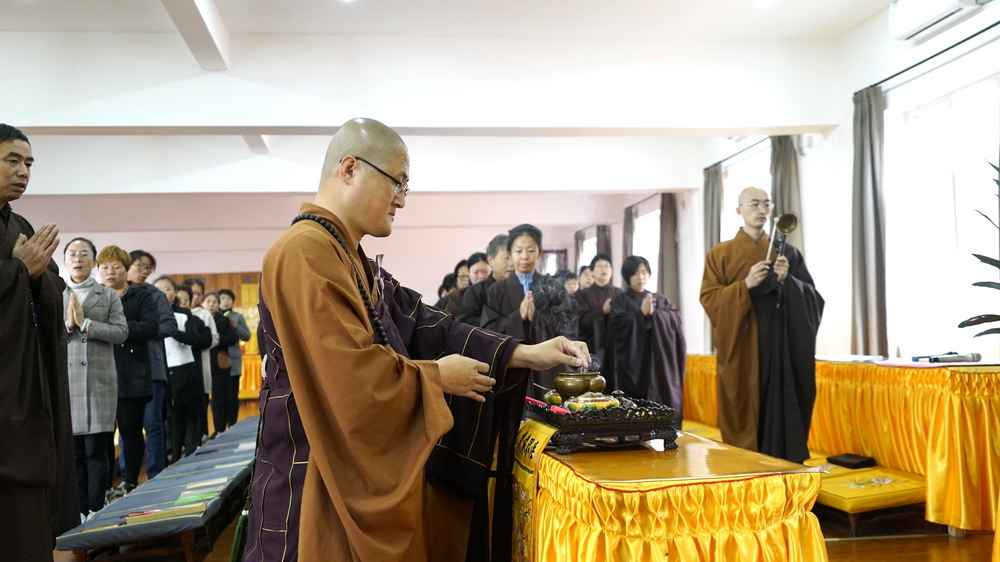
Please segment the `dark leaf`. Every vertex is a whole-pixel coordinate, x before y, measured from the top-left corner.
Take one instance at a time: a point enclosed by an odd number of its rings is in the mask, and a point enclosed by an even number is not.
[[[981,255],[977,254],[972,255],[977,258],[982,262],[991,265],[995,267],[1000,268],[1000,260],[986,256]]]
[[[980,211],[976,210],[977,214],[978,213],[985,218],[995,227],[999,229],[1000,229],[1000,226],[999,226],[987,215]]]
[[[971,284],[974,286],[992,288],[1000,290],[1000,283],[989,281],[984,282],[978,282]]]
[[[991,314],[982,315],[973,317],[962,322],[957,326],[960,328],[987,323],[993,322],[1000,321],[1000,315]]]
[[[977,334],[973,337],[977,337],[985,335],[996,334],[1000,334],[1000,328],[992,328],[994,329],[987,330]]]

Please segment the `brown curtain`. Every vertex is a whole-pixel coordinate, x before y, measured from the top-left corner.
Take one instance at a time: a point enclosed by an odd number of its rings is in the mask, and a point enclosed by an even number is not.
[[[723,183],[723,168],[721,162],[704,169],[704,185],[703,189],[704,203],[705,251],[706,253],[720,242]]]
[[[596,225],[597,239],[597,253],[611,254],[611,250],[610,227],[607,225]]]
[[[852,354],[888,356],[885,272],[885,222],[883,192],[884,115],[885,99],[882,90],[876,85],[854,93],[854,154],[852,235]]]
[[[575,231],[574,237],[576,256],[574,273],[578,273],[581,267],[586,264],[581,263],[581,257],[583,249],[583,245],[585,238],[585,229]]]
[[[799,219],[799,227],[787,234],[786,240],[805,254],[802,233],[802,217],[800,197],[800,182],[798,164],[798,153],[793,137],[789,136],[771,136],[770,140],[771,144],[771,160],[770,164],[771,182],[771,198],[775,207],[775,218],[786,213],[794,213]]]
[[[677,222],[677,206],[675,194],[665,192],[661,197],[658,284],[657,290],[673,302],[676,307],[680,310],[680,303]]]

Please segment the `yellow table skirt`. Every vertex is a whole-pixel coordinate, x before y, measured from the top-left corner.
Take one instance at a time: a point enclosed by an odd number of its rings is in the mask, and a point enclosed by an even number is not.
[[[1000,491],[1000,366],[946,367],[895,366],[857,363],[821,362],[816,367],[817,394],[808,443],[810,450],[835,454],[850,453],[874,457],[879,465],[925,476],[927,484],[927,520],[968,530],[993,530]],[[716,426],[716,419],[700,419],[717,411],[714,356],[688,356],[684,403],[710,401],[712,405],[699,404],[685,411],[686,416],[693,412],[696,420]]]
[[[678,451],[641,450],[579,453],[575,455],[544,454],[537,460],[538,490],[534,505],[535,561],[797,561],[822,562],[828,559],[818,520],[811,512],[820,488],[820,473],[775,471],[800,469],[804,467],[681,433]],[[712,471],[726,475],[712,478]]]

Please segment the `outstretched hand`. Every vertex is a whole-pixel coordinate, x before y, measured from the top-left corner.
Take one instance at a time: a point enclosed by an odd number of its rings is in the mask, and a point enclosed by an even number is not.
[[[486,398],[479,393],[491,390],[496,381],[492,378],[482,374],[489,371],[489,365],[461,355],[453,354],[436,360],[440,370],[441,386],[445,393],[466,397],[483,403]]]
[[[560,365],[568,365],[574,367],[585,367],[590,365],[590,353],[585,342],[572,341],[562,336],[557,337],[535,345],[520,344],[515,349],[508,364],[509,367],[518,368],[528,368],[536,370],[544,370]]]

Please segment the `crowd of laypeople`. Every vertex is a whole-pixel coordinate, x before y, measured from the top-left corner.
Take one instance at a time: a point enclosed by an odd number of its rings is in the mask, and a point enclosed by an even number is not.
[[[620,267],[624,288],[615,287],[613,262],[609,254],[599,253],[577,273],[561,269],[548,276],[535,271],[542,249],[542,232],[531,224],[523,224],[491,240],[483,252],[476,252],[458,263],[439,288],[436,307],[457,317],[460,321],[512,336],[528,343],[537,343],[559,335],[586,342],[608,384],[608,392],[618,388],[630,396],[662,402],[675,409],[675,420],[679,423],[682,417],[681,390],[685,366],[686,347],[679,312],[666,296],[645,289],[651,274],[650,263],[642,256],[628,256]],[[558,368],[548,372],[533,372],[533,387],[530,393],[541,399],[551,387]]]
[[[163,276],[147,282],[156,269],[155,256],[142,250],[126,251],[114,245],[98,250],[90,240],[76,237],[64,246],[63,262],[69,274],[64,302],[68,347],[70,401],[78,488],[82,517],[89,517],[109,502],[137,488],[143,461],[149,479],[237,421],[242,354],[239,342],[251,340],[245,318],[233,309],[235,295],[229,288],[207,293],[202,279],[176,280]],[[611,256],[600,253],[577,274],[563,269],[547,276],[535,272],[541,252],[542,232],[531,225],[521,225],[491,240],[485,249],[458,263],[443,283],[435,305],[465,322],[536,343],[559,334],[587,342],[612,387],[626,390],[630,395],[667,401],[680,412],[680,397],[650,395],[650,389],[663,386],[649,380],[649,339],[657,322],[671,322],[676,328],[669,333],[680,342],[676,357],[683,358],[683,338],[676,309],[665,297],[644,290],[651,269],[644,258],[630,255],[623,272],[630,291],[614,287]],[[534,373],[534,395],[551,387],[553,373]],[[116,463],[114,433],[119,433],[117,465],[121,482],[114,487]],[[675,365],[675,379],[683,376],[683,364]],[[611,325],[629,337],[615,339]],[[209,407],[214,431],[209,434]]]
[[[142,250],[126,251],[114,245],[98,249],[90,240],[75,237],[64,247],[63,260],[69,275],[63,297],[68,344],[70,406],[81,517],[87,518],[114,499],[136,489],[144,459],[149,479],[237,421],[239,384],[242,368],[240,341],[250,341],[250,332],[244,317],[232,309],[236,295],[229,289],[206,293],[203,280],[186,278],[181,284],[168,277],[160,277],[152,284],[145,281],[157,270],[154,256]],[[118,430],[120,484],[114,486],[115,451],[114,432]],[[210,436],[207,409],[211,405],[213,431]]]

